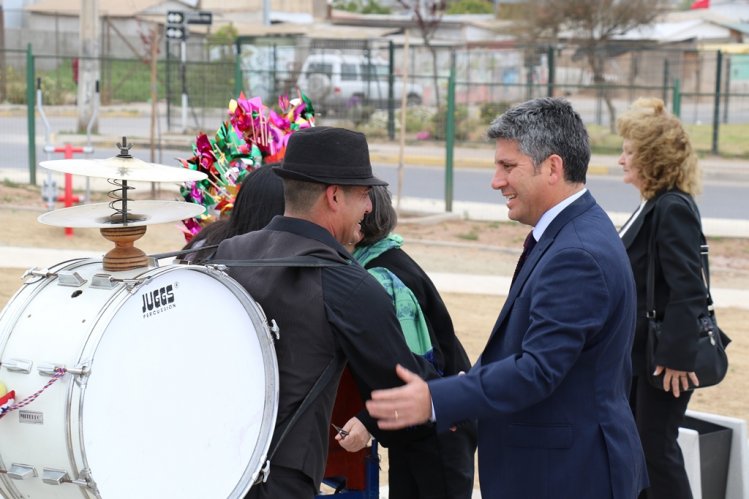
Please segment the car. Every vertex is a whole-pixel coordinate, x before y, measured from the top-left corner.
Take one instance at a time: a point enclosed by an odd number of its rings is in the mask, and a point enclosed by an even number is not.
[[[369,105],[379,108],[388,108],[389,65],[387,61],[377,58],[370,58],[364,55],[355,55],[336,53],[310,54],[303,63],[297,82],[298,88],[311,99],[316,108],[322,111],[342,112],[353,107],[361,105]],[[406,86],[407,105],[420,105],[422,101],[422,89],[420,85],[409,83]],[[393,86],[395,105],[399,107],[404,88],[402,79],[395,75]]]

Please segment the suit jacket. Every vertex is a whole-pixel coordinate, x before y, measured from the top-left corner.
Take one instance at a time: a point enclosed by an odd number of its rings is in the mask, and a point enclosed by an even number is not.
[[[577,499],[634,499],[647,484],[646,469],[642,449],[628,401],[631,373],[630,357],[634,328],[636,302],[632,275],[624,248],[609,218],[595,202],[591,194],[586,193],[562,211],[547,228],[526,261],[512,287],[480,359],[465,376],[428,381],[440,430],[466,418],[479,418],[479,465],[482,496],[490,498]]]
[[[647,202],[641,213],[621,238],[627,251],[635,279],[637,296],[637,321],[632,357],[634,375],[645,374],[645,350],[648,326],[646,316],[646,295],[649,242],[651,234],[655,231],[655,297],[656,318],[663,321],[662,333],[656,353],[656,363],[673,369],[693,371],[696,354],[698,317],[705,309],[707,292],[701,274],[701,262],[699,250],[701,242],[701,225],[697,210],[682,197],[663,191]],[[653,227],[653,220],[657,212],[658,227]]]

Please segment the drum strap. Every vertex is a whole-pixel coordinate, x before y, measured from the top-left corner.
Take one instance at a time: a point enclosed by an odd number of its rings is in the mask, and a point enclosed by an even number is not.
[[[345,358],[337,352],[335,354],[293,414],[284,422],[282,426],[277,427],[269,449],[267,461],[271,462],[275,454],[282,442],[293,426],[320,394],[323,390],[332,380],[335,375],[342,369],[345,364]],[[257,483],[265,481],[265,477],[261,473],[256,482]]]
[[[292,257],[282,258],[256,259],[242,260],[227,260],[213,259],[209,258],[196,263],[207,265],[222,265],[228,267],[301,267],[318,268],[352,264],[353,260],[335,260],[318,257],[301,255]],[[174,252],[149,255],[150,258],[159,259],[177,257],[196,252],[209,249],[217,248],[219,244],[193,249],[183,250]]]
[[[207,265],[222,265],[228,267],[305,267],[314,268],[331,267],[345,265],[350,265],[354,262],[351,260],[335,260],[311,256],[294,256],[296,257],[240,260],[223,260],[219,259],[213,260],[207,260],[201,263]]]

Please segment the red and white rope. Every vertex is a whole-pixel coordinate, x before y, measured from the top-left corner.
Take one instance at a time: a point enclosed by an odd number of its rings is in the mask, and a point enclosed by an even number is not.
[[[17,403],[15,403],[9,407],[0,410],[0,419],[10,412],[21,408],[31,403],[37,398],[46,390],[67,373],[65,368],[55,368],[55,371],[52,377],[41,389]]]

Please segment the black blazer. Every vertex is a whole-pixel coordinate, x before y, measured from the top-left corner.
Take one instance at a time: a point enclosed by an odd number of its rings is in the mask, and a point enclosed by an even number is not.
[[[637,289],[637,323],[632,353],[633,371],[634,376],[645,374],[645,350],[647,333],[646,296],[648,257],[650,233],[655,231],[655,306],[657,319],[663,322],[663,331],[656,353],[656,364],[677,370],[692,371],[694,367],[698,330],[698,317],[705,309],[707,292],[701,273],[700,247],[701,243],[701,222],[693,199],[685,193],[692,203],[679,196],[663,191],[647,202],[637,219],[622,237],[631,263]],[[653,228],[653,218],[657,211],[658,226]]]

